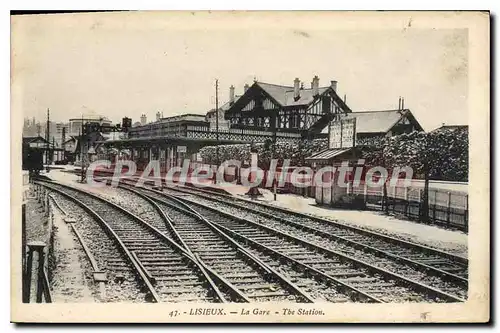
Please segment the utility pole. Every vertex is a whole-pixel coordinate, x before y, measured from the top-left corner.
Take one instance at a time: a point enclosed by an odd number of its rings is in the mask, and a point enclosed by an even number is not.
[[[63,126],[62,131],[62,139],[61,146],[63,150],[63,160],[66,160],[65,149],[66,133],[66,127]]]
[[[50,155],[50,111],[48,107],[47,109],[47,116],[46,133],[46,137],[47,144],[46,156],[47,170],[48,172],[48,167]]]
[[[81,123],[81,128],[79,132],[81,133],[80,138],[80,151],[81,169],[81,183],[83,183],[84,179],[83,159],[83,146],[84,128],[83,120],[83,116],[82,114]]]
[[[217,181],[217,173],[220,162],[219,164],[219,121],[218,96],[218,79],[216,79],[215,86],[215,93],[216,105],[215,109],[216,121],[216,173],[214,176],[214,183],[218,182]]]
[[[52,139],[52,143],[53,151],[52,155],[56,154],[55,151],[55,138],[53,135]]]
[[[277,128],[277,112],[274,112],[273,121],[273,132],[272,141],[273,139],[272,146],[272,159],[275,159],[276,148]],[[273,178],[273,196],[275,202],[277,199],[277,182],[276,175],[274,175]],[[282,172],[283,172],[283,167],[280,174],[280,177]]]

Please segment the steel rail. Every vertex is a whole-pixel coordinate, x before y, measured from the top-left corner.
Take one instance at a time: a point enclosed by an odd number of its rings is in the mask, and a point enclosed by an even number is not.
[[[212,207],[206,206],[198,202],[185,198],[178,198],[170,197],[176,201],[180,200],[203,208],[237,221],[255,226],[256,227],[266,230],[274,234],[281,235],[286,238],[295,242],[317,250],[328,255],[332,255],[337,256],[356,265],[363,267],[371,271],[382,275],[387,278],[394,279],[399,284],[408,286],[417,291],[423,291],[432,297],[438,297],[453,302],[464,302],[465,300],[459,297],[442,291],[438,289],[400,275],[375,266],[371,264],[336,251],[328,249],[324,247],[296,237],[287,233],[261,224],[256,222],[246,220],[229,213],[220,211]],[[165,193],[154,190],[149,190],[165,195]]]
[[[87,245],[84,241],[81,235],[74,224],[75,223],[68,223],[75,234],[85,253],[92,267],[95,272],[100,271],[98,264]],[[69,216],[65,210],[64,210],[56,200],[56,199],[51,196],[49,196],[52,200],[55,205],[64,215],[68,217]]]
[[[189,209],[191,211],[187,211],[183,208],[158,198],[153,199],[167,205],[172,206],[179,210],[196,215],[199,219],[203,220],[208,224],[212,224],[215,228],[219,229],[221,233],[226,233],[231,234],[245,243],[249,243],[261,250],[265,252],[270,253],[277,257],[303,269],[315,275],[320,276],[322,280],[330,283],[338,287],[342,290],[347,290],[351,299],[358,300],[368,300],[377,303],[383,303],[383,301],[341,281],[319,270],[292,258],[278,251],[272,249],[256,241],[250,239],[215,222],[207,220],[203,215],[197,212],[194,208],[183,202],[173,197],[167,196],[172,200]],[[238,245],[241,251],[251,254],[240,244],[232,239],[230,240]],[[270,267],[267,264],[265,265],[274,271],[276,271]],[[262,262],[262,260],[256,257],[258,261]],[[232,237],[225,235],[229,238]],[[288,280],[285,276],[284,279]]]
[[[373,253],[379,256],[387,258],[397,262],[403,263],[421,272],[428,273],[431,275],[436,276],[448,281],[455,283],[461,287],[468,288],[468,279],[432,266],[388,252],[361,242],[351,240],[347,238],[326,232],[319,229],[286,219],[282,217],[276,216],[270,213],[254,209],[235,202],[226,201],[196,193],[191,193],[193,194],[209,200],[215,200],[218,202],[268,218],[318,236],[333,240],[342,242],[348,245],[361,250]]]
[[[84,251],[88,260],[93,268],[94,274],[101,272],[101,271],[97,262],[91,251],[83,239],[83,238],[74,223],[68,223],[76,236]],[[67,217],[70,215],[62,208],[57,200],[50,194],[49,197],[57,208]],[[104,281],[98,281],[101,298],[105,298],[106,296],[105,284]]]
[[[201,223],[206,224],[210,229],[235,248],[241,252],[243,256],[265,271],[277,278],[284,287],[293,293],[296,294],[307,303],[314,303],[314,299],[310,295],[284,276],[252,254],[247,251],[238,243],[212,223],[201,216],[189,206],[181,202],[179,203],[185,207],[175,207],[180,211],[201,221]],[[122,186],[121,188],[131,191],[152,202],[157,201],[167,205],[171,206],[168,202],[161,200],[150,195],[146,195],[136,190]],[[173,222],[169,215],[167,214],[155,203],[155,206],[159,208],[174,230],[184,245],[185,243],[175,229],[172,222]],[[186,249],[193,253],[193,252],[186,244]],[[200,255],[196,255],[198,259]]]
[[[154,287],[150,282],[145,274],[139,265],[133,257],[131,253],[119,237],[109,225],[100,215],[87,205],[76,198],[60,189],[56,188],[52,182],[44,181],[35,181],[35,183],[39,184],[64,196],[76,203],[80,206],[85,210],[105,228],[105,230],[122,250],[125,255],[125,257],[132,265],[142,281],[148,289],[154,303],[160,302],[160,297],[156,291]],[[52,184],[52,186],[47,184],[48,183]]]
[[[209,199],[214,199],[214,196],[222,197],[232,201],[249,202],[253,204],[261,206],[264,208],[277,210],[289,214],[304,218],[308,218],[327,225],[332,225],[339,228],[348,230],[369,236],[375,237],[391,243],[418,250],[446,258],[456,263],[459,263],[465,266],[468,266],[468,259],[461,256],[459,256],[423,245],[404,240],[398,239],[391,236],[385,235],[375,231],[367,230],[357,227],[344,224],[316,216],[312,214],[301,213],[287,208],[271,205],[264,202],[260,202],[244,198],[238,198],[227,194],[200,188],[176,185],[178,186],[166,186],[170,190],[202,196],[200,192],[210,195]],[[242,206],[244,209],[251,210],[251,208]]]
[[[157,235],[157,237],[167,242],[171,246],[185,257],[198,268],[204,277],[213,293],[215,294],[215,299],[222,303],[226,302],[220,291],[208,273],[196,259],[192,257],[191,253],[188,252],[173,240],[164,234],[159,230],[142,219],[131,212],[113,203],[106,199],[96,195],[68,185],[62,184],[52,181],[44,181],[51,183],[56,186],[60,186],[67,189],[75,191],[88,196],[96,200],[98,200],[124,213],[129,216],[134,220],[146,227]],[[106,225],[118,239],[120,243],[125,249],[130,257],[135,266],[139,271],[146,284],[149,283],[149,280],[140,267],[139,263],[135,262],[133,256],[123,243],[119,237],[107,223]]]
[[[277,210],[284,213],[289,214],[303,218],[308,218],[322,224],[336,227],[364,235],[380,239],[386,242],[411,249],[416,249],[422,252],[443,257],[446,258],[455,263],[461,264],[463,266],[468,267],[468,259],[461,256],[456,255],[420,244],[418,244],[405,240],[398,239],[394,237],[370,230],[363,229],[358,227],[344,224],[331,220],[310,214],[299,212],[283,207],[271,205],[264,202],[260,202],[244,198],[238,198],[228,194],[206,189],[196,187],[175,184],[175,187],[168,184],[165,187],[170,190],[176,191],[189,194],[203,196],[201,192],[210,195],[209,199],[214,199],[214,196],[222,197],[232,201],[239,201],[243,203],[248,202],[255,205],[261,206],[264,208]],[[126,179],[121,179],[120,183],[125,184],[136,183],[137,180],[133,178],[128,178]],[[144,184],[148,184],[147,180]]]
[[[233,299],[239,300],[243,300],[245,302],[250,302],[247,296],[241,292],[238,288],[224,278],[218,273],[214,270],[209,267],[195,254],[191,250],[184,241],[180,235],[175,228],[172,220],[158,205],[153,199],[136,190],[126,187],[119,185],[123,188],[139,196],[150,203],[157,211],[162,217],[165,222],[167,228],[174,236],[181,246],[193,256],[205,270],[211,274],[213,279],[218,280],[220,284],[224,286],[227,293],[231,295]]]

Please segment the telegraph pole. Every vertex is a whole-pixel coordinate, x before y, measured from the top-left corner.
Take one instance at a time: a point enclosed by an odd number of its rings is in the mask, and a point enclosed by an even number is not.
[[[55,147],[55,138],[53,135],[52,140],[52,146],[54,150],[53,149],[53,154],[52,155],[56,154]]]
[[[47,109],[47,115],[46,134],[46,140],[47,142],[46,147],[47,145],[46,156],[47,170],[48,172],[48,167],[50,155],[50,111],[48,107]]]
[[[62,139],[61,146],[63,150],[63,159],[64,161],[66,160],[65,149],[66,133],[66,127],[63,127],[62,130]],[[62,162],[64,163],[66,162]]]
[[[81,169],[81,183],[83,183],[84,179],[83,159],[83,146],[84,128],[83,120],[83,116],[82,114],[81,123],[81,127],[80,134],[81,132],[80,139],[80,151]]]
[[[272,141],[273,139],[272,146],[272,159],[276,159],[275,155],[276,151],[276,147],[277,127],[277,114],[275,110],[273,118],[273,132]],[[277,182],[276,175],[274,175],[273,178],[273,196],[275,202],[277,199]],[[283,172],[283,167],[280,174],[280,178]],[[277,168],[277,163],[276,166]]]
[[[214,183],[218,182],[217,181],[217,175],[219,164],[219,121],[218,96],[218,79],[216,79],[215,86],[215,99],[216,105],[215,109],[216,121],[216,173],[214,176]]]

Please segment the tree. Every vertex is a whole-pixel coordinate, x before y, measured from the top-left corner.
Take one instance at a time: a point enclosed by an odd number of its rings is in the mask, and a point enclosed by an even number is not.
[[[414,173],[414,177],[424,179],[424,189],[421,204],[421,218],[424,222],[428,221],[429,200],[428,196],[430,179],[449,180],[459,180],[466,181],[468,177],[468,135],[467,130],[441,130],[428,133],[422,132],[414,132],[386,138],[382,141],[380,146],[372,150],[365,153],[368,158],[371,159],[370,164],[378,163],[386,168],[403,167],[408,166],[412,168]]]
[[[278,161],[278,165],[281,165],[285,159],[290,159],[290,166],[305,165],[305,159],[311,155],[327,148],[327,139],[317,139],[313,140],[306,140],[294,143],[290,142],[277,142],[274,156]],[[250,161],[250,144],[237,144],[233,145],[223,145],[219,146],[219,154],[221,162],[226,160],[233,159],[244,161]],[[259,167],[265,170],[269,168],[271,160],[273,156],[271,139],[264,142],[253,144],[259,155]],[[215,164],[216,160],[215,146],[206,146],[199,151],[204,163]]]

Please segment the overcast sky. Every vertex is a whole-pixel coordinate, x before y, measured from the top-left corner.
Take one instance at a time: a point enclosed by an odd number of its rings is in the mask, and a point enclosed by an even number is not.
[[[468,51],[467,30],[417,29],[418,21],[396,29],[354,29],[350,23],[348,31],[335,24],[314,25],[314,16],[300,20],[272,19],[273,25],[239,17],[222,24],[197,14],[174,18],[160,14],[131,13],[126,15],[112,14],[49,15],[17,17],[13,19],[13,84],[17,85],[20,110],[24,116],[44,120],[47,107],[51,110],[52,120],[63,121],[91,112],[104,115],[118,123],[125,115],[137,121],[143,112],[152,120],[158,110],[165,116],[186,113],[204,113],[215,106],[214,80],[218,77],[220,84],[220,101],[227,101],[230,84],[236,86],[236,94],[241,94],[245,83],[251,84],[254,78],[264,82],[289,85],[298,77],[308,88],[314,74],[320,77],[320,86],[327,86],[331,80],[337,80],[339,96],[347,95],[347,104],[354,110],[380,110],[397,108],[399,96],[405,96],[405,106],[411,110],[427,131],[442,124],[467,124],[467,93]]]

